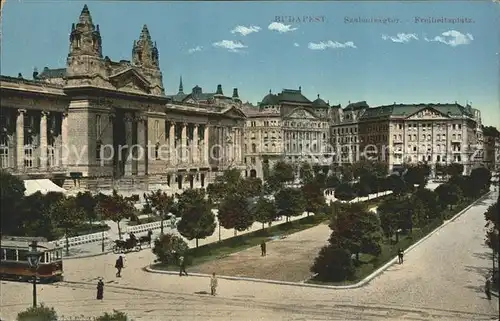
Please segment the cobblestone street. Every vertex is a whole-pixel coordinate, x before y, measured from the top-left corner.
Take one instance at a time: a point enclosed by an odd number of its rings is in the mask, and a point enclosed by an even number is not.
[[[181,277],[170,275],[147,273],[141,269],[153,260],[153,255],[147,250],[127,255],[123,278],[115,278],[113,266],[115,255],[107,255],[84,259],[75,259],[65,262],[66,282],[56,285],[44,285],[39,287],[39,301],[55,307],[61,315],[98,315],[113,309],[125,311],[136,320],[303,320],[489,320],[498,315],[498,297],[488,302],[483,292],[484,274],[491,265],[488,255],[490,251],[484,245],[484,212],[498,195],[494,194],[470,209],[463,215],[443,228],[406,255],[404,265],[394,265],[366,286],[358,289],[340,290],[269,284],[219,279],[218,297],[206,296],[209,279],[201,277]],[[2,282],[1,287],[1,320],[14,320],[17,313],[31,305],[31,284]],[[94,301],[97,276],[104,276],[106,282],[104,302]]]

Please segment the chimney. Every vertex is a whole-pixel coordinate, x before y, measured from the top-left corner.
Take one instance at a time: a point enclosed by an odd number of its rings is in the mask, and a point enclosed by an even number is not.
[[[299,93],[301,90],[301,86],[299,86]]]
[[[23,79],[23,77],[21,73],[18,73],[18,79]]]
[[[34,67],[33,75],[33,79],[35,80],[38,79],[38,75],[39,75],[38,71],[36,67]]]
[[[233,91],[233,96],[231,97],[235,98],[239,98],[238,92],[238,88],[234,88]]]

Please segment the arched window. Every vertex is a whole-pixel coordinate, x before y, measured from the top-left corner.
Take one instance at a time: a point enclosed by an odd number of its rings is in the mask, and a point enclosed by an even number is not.
[[[252,144],[252,148],[251,146],[252,150],[252,153],[256,153],[256,144]]]

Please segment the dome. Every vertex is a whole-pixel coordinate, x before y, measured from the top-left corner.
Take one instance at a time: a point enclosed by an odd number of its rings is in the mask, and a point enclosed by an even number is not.
[[[317,99],[312,102],[312,106],[315,107],[329,107],[328,103],[327,103],[319,97],[319,95],[318,93]]]

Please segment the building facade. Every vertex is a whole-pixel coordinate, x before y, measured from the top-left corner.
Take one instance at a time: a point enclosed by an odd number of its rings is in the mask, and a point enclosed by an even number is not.
[[[308,162],[314,164],[327,165],[331,163],[331,158],[329,120],[334,109],[340,106],[331,106],[318,96],[313,102],[303,95],[300,86],[298,90],[286,89],[279,93],[274,94],[270,91],[257,106],[245,106],[243,110],[246,116],[245,141],[245,148],[247,175],[253,177],[265,177],[265,172],[279,160],[283,160],[297,165],[302,162]],[[297,166],[297,177],[298,175],[299,166]]]
[[[147,190],[158,186],[175,191],[190,187],[204,187],[225,168],[234,167],[244,170],[243,139],[245,115],[240,109],[241,103],[238,97],[225,97],[220,91],[209,97],[195,87],[192,94],[183,96],[166,96],[159,66],[159,52],[150,35],[148,28],[144,26],[137,41],[133,43],[131,61],[114,61],[103,55],[99,25],[94,25],[89,10],[85,4],[77,22],[71,27],[69,51],[65,68],[56,69],[44,68],[41,73],[35,71],[31,80],[20,75],[16,78],[4,76],[0,77],[1,93],[1,105],[0,162],[1,168],[26,178],[44,177],[63,181],[66,189],[78,187],[92,190],[125,189]]]
[[[484,146],[483,161],[486,167],[492,171],[497,173],[500,172],[500,134],[496,128],[492,127],[486,127],[483,132],[484,136]]]
[[[464,165],[464,170],[467,174],[473,167],[480,165],[477,161],[478,150],[482,147],[478,145],[477,119],[470,105],[463,106],[454,102],[454,104],[418,104],[414,105],[396,104],[366,109],[359,119],[359,136],[361,155],[382,161],[388,162],[390,172],[406,164],[429,163],[434,169],[436,164],[460,163]]]

